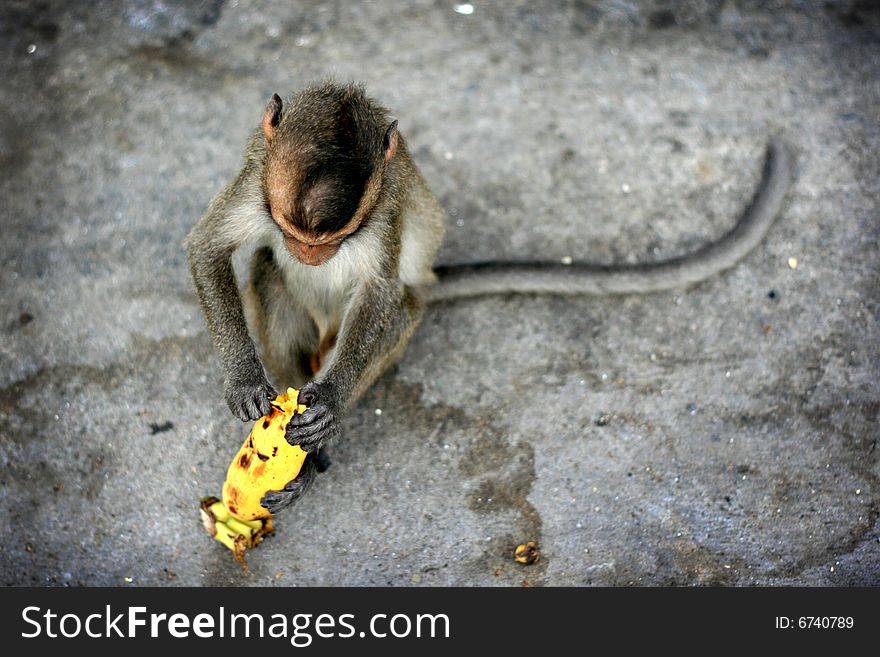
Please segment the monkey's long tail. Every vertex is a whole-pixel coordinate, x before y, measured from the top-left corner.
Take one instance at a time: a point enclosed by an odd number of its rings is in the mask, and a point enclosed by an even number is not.
[[[618,295],[636,293],[640,294],[684,287],[695,284],[731,267],[761,242],[780,209],[792,178],[793,156],[782,140],[772,139],[768,146],[761,181],[753,199],[734,228],[720,239],[688,254],[656,263],[601,266],[577,263],[569,265],[544,262],[482,262],[471,264],[440,266],[435,269],[440,281],[432,290],[430,298],[432,302],[494,294],[521,293],[564,295]]]

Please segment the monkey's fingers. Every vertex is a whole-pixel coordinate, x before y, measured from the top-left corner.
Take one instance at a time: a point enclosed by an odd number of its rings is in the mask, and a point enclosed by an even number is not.
[[[298,428],[293,428],[287,433],[286,438],[291,445],[297,445],[302,449],[312,454],[321,449],[326,442],[336,436],[339,432],[339,424],[335,417],[329,416],[325,416],[313,424]]]
[[[270,400],[275,399],[277,393],[269,382],[261,382],[257,384],[245,385],[231,385],[227,391],[226,398],[227,404],[234,415],[243,421],[254,421],[267,414],[271,411]]]
[[[325,417],[333,415],[329,406],[325,404],[315,404],[301,414],[293,416],[288,424],[288,428],[294,427],[303,428],[320,421]]]
[[[298,402],[308,407],[312,407],[317,401],[317,392],[316,387],[312,382],[303,387],[299,395]]]
[[[328,414],[321,417],[315,421],[306,425],[288,428],[287,437],[289,443],[291,438],[295,441],[290,444],[297,444],[303,440],[327,430],[330,425],[334,422],[335,418]]]
[[[237,404],[233,407],[233,413],[243,421],[253,421],[258,419],[264,415],[269,410],[263,411],[264,405],[261,399],[262,395],[258,392],[254,392],[253,396],[249,395],[244,396],[237,400]]]
[[[304,450],[312,453],[321,448],[325,442],[338,433],[338,422],[332,414],[326,413],[310,424],[294,427],[289,426],[285,437],[290,445],[297,445]]]

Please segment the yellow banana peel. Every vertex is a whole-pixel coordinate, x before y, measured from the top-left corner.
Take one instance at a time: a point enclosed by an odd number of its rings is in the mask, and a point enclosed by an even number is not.
[[[203,526],[210,535],[228,547],[246,571],[245,550],[259,544],[265,536],[274,533],[272,516],[259,502],[267,492],[282,490],[286,484],[296,478],[308,453],[299,447],[290,445],[285,438],[286,427],[292,417],[305,411],[306,407],[298,403],[298,390],[290,388],[270,403],[272,408],[269,414],[257,420],[247,438],[231,463],[222,490],[222,500],[212,497],[203,498],[200,509]]]

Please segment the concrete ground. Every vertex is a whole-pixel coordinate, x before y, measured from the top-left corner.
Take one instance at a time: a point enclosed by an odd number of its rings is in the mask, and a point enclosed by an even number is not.
[[[0,11],[0,222],[0,456],[0,582],[29,585],[628,585],[880,585],[880,548],[878,199],[880,192],[880,17],[870,2],[653,1],[477,2],[468,10],[452,1],[386,2],[49,2],[4,2]],[[225,408],[219,369],[185,262],[181,241],[214,194],[236,173],[246,135],[257,125],[267,98],[329,75],[365,82],[370,93],[392,107],[420,167],[449,214],[443,262],[496,257],[636,262],[679,255],[726,232],[754,191],[767,135],[782,133],[798,154],[796,181],[766,241],[734,269],[687,291],[607,299],[493,298],[432,307],[399,366],[384,376],[344,421],[345,435],[330,448],[334,463],[298,507],[279,517],[279,534],[251,554],[246,576],[199,525],[198,498],[219,492],[227,465],[249,430]],[[539,542],[542,558],[532,567],[514,563],[511,549],[528,539]]]

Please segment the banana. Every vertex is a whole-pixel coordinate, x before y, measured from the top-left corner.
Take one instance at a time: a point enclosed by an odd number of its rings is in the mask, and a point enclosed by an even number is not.
[[[269,414],[257,420],[244,443],[229,466],[222,490],[222,501],[214,497],[203,497],[200,508],[203,526],[210,535],[228,547],[245,571],[247,567],[244,557],[245,549],[257,546],[267,534],[275,533],[270,512],[260,505],[260,501],[269,490],[280,490],[297,476],[307,455],[300,447],[290,445],[285,438],[286,425],[294,415],[304,412],[306,407],[298,403],[298,390],[289,388],[270,403],[272,409]]]
[[[236,456],[230,464],[222,491],[222,498],[231,515],[241,520],[254,520],[270,517],[269,512],[259,502],[268,490],[280,490],[297,475],[302,466],[307,453],[299,447],[288,444],[285,438],[286,425],[293,416],[306,410],[305,406],[297,404],[298,391],[290,387],[285,394],[279,396],[271,403],[272,409],[269,414],[258,420]]]

